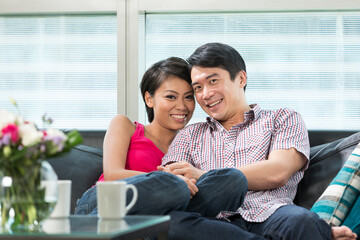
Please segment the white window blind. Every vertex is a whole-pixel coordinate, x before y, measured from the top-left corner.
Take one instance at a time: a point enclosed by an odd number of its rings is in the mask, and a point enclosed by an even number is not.
[[[283,107],[290,107],[301,113],[309,129],[316,130],[360,130],[360,12],[277,12],[263,13],[229,13],[145,14],[145,45],[144,54],[146,67],[161,59],[171,56],[177,56],[185,58],[191,55],[196,48],[207,42],[220,42],[228,44],[237,49],[243,57],[247,65],[248,83],[246,94],[248,103],[258,103],[262,108],[271,109]],[[206,114],[197,106],[192,122],[205,121]]]
[[[0,16],[0,109],[15,110],[8,98],[13,98],[17,101],[22,114],[26,119],[34,121],[41,127],[41,116],[45,113],[54,119],[53,127],[63,129],[94,130],[102,130],[106,129],[111,118],[116,114],[117,108],[117,59],[116,55],[117,43],[116,15],[74,15],[14,16],[6,15]]]

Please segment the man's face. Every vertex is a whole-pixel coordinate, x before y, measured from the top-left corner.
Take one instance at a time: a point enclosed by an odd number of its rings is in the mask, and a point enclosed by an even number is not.
[[[229,72],[221,68],[206,68],[194,66],[191,71],[192,84],[197,102],[207,114],[220,122],[228,121],[235,117],[239,114],[239,110],[244,103],[243,93],[244,93],[242,89],[246,83],[246,75],[245,72],[239,72],[233,82],[230,78]],[[244,75],[245,79],[243,79]]]

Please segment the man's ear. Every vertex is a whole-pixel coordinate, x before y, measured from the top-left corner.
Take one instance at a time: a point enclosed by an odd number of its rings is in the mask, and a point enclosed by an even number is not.
[[[145,97],[144,97],[146,105],[150,108],[153,108],[153,98],[147,90],[145,93]]]
[[[242,70],[242,72],[241,70],[238,74],[239,79],[240,77],[240,84],[241,88],[244,88],[246,86],[247,82],[247,76],[246,72]]]

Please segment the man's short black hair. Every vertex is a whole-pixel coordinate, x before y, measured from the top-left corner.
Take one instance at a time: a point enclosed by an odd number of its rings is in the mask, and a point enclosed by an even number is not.
[[[246,71],[246,67],[245,63],[243,59],[237,50],[230,46],[225,44],[219,43],[208,43],[203,45],[196,49],[194,53],[186,60],[190,65],[191,69],[194,66],[204,67],[208,68],[209,67],[219,67],[229,72],[231,80],[234,80],[237,74],[241,71]]]

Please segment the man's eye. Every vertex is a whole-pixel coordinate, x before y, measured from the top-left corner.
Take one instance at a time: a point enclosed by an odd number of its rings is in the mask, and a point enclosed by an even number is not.
[[[197,91],[201,89],[201,87],[199,86],[195,86],[194,89],[194,91]]]
[[[211,83],[215,83],[217,80],[218,79],[214,79],[210,80]]]

